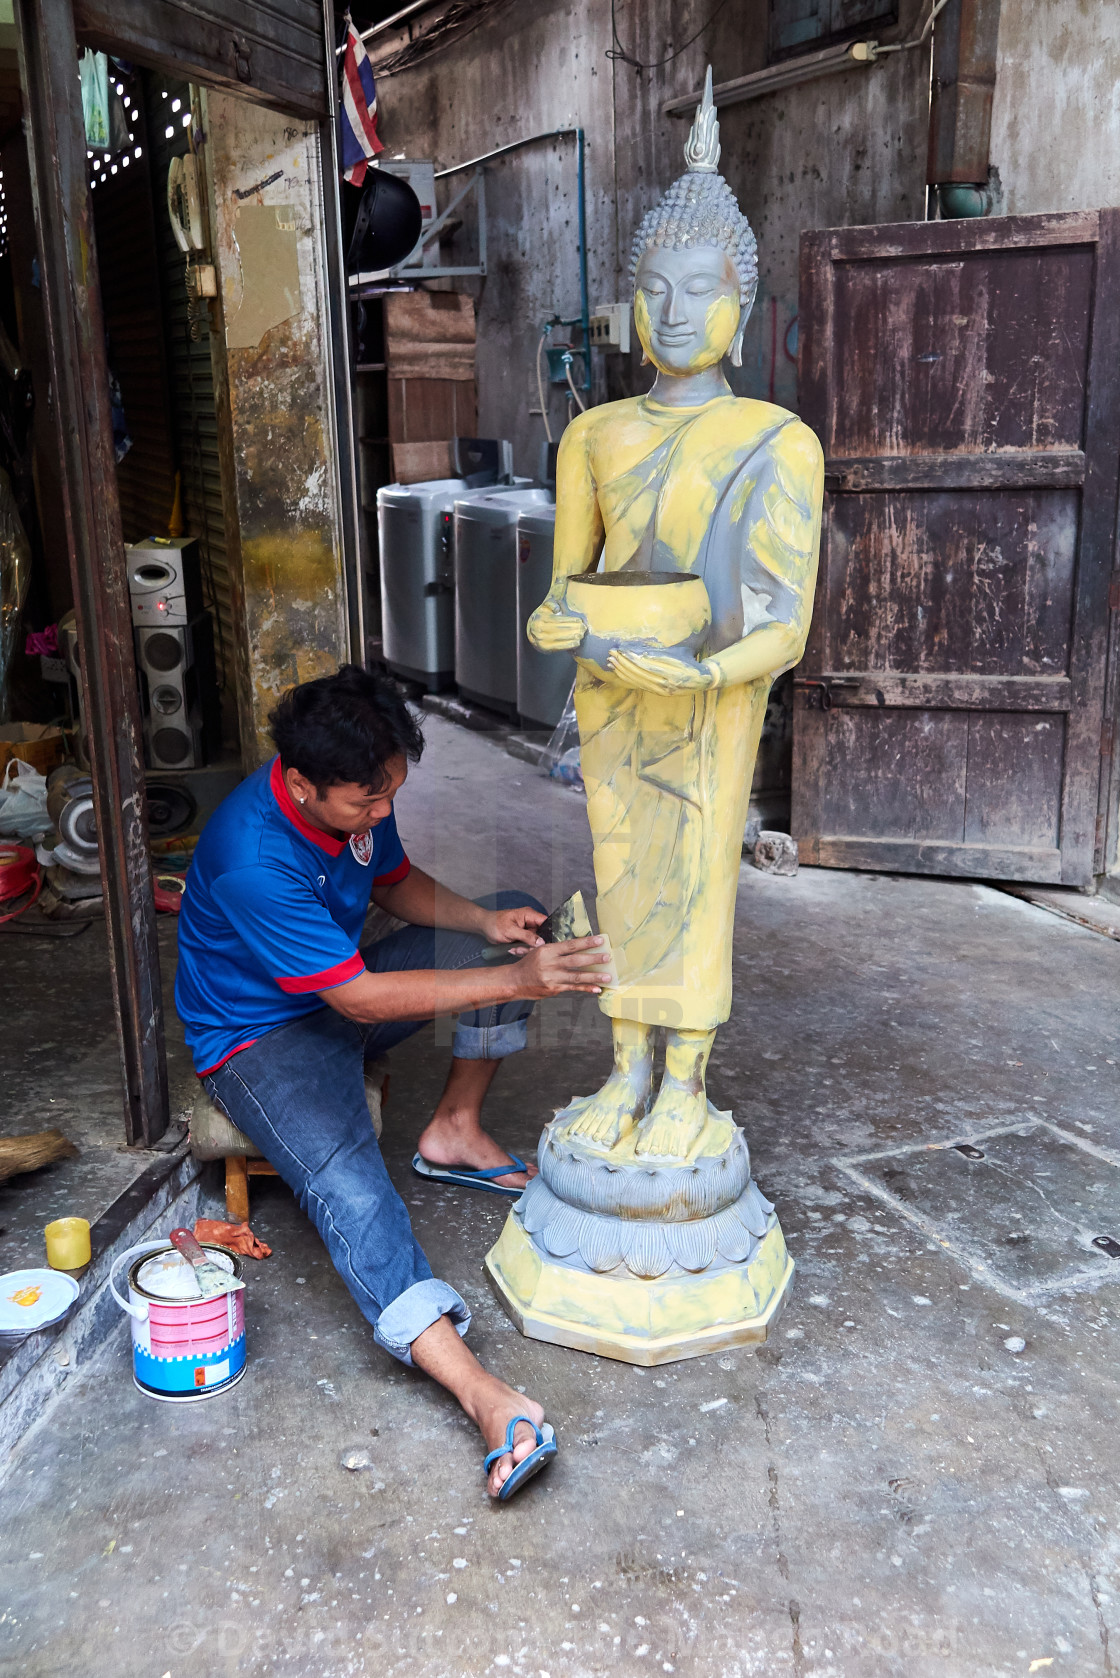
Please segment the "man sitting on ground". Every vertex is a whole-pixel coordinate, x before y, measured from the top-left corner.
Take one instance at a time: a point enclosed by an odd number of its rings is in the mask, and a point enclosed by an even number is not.
[[[526,1176],[481,1126],[481,1103],[502,1058],[525,1047],[533,1000],[570,991],[599,993],[605,956],[596,937],[544,945],[535,931],[546,917],[535,899],[513,891],[472,903],[409,864],[397,833],[392,803],[424,742],[395,683],[347,665],[336,674],[291,689],[270,718],[278,756],[243,782],[211,817],[195,852],[180,916],[176,1003],[195,1065],[210,1095],[291,1185],[380,1344],[405,1364],[414,1363],[451,1390],[494,1452],[504,1444],[513,1417],[528,1415],[490,1471],[489,1490],[497,1496],[515,1468],[537,1445],[543,1410],[482,1368],[463,1342],[471,1314],[456,1290],[434,1277],[384,1165],[366,1105],[362,1063],[398,1043],[436,1015],[459,1014],[445,1093],[418,1144],[422,1159],[510,1188],[523,1187]],[[370,898],[407,927],[358,949]],[[516,945],[523,957],[507,966],[480,966],[487,944]]]

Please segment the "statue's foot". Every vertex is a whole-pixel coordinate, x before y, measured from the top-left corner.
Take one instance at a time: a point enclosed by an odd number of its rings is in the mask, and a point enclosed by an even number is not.
[[[706,1094],[663,1084],[650,1115],[640,1124],[635,1153],[639,1156],[685,1158],[704,1132],[708,1118],[708,1106]]]
[[[631,1131],[644,1114],[648,1105],[648,1085],[638,1085],[632,1079],[616,1070],[610,1076],[600,1091],[589,1099],[564,1129],[563,1136],[570,1138],[582,1138],[604,1147],[611,1148]]]

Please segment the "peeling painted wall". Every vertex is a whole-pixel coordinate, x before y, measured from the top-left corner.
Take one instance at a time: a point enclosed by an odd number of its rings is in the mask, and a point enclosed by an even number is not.
[[[1095,0],[1001,0],[997,72],[992,118],[991,161],[1000,174],[1005,212],[1013,214],[1088,209],[1120,205],[1120,6]]]
[[[337,449],[332,403],[325,275],[321,242],[322,206],[317,128],[211,91],[206,106],[212,226],[223,316],[231,457],[225,475],[235,501],[240,534],[240,583],[246,632],[239,686],[243,755],[247,768],[268,756],[267,714],[288,686],[334,670],[348,655]]]
[[[590,304],[629,298],[629,247],[640,217],[680,172],[687,122],[660,117],[661,102],[699,87],[709,59],[720,81],[761,68],[766,62],[766,0],[734,0],[681,55],[660,70],[642,72],[608,57],[611,9],[605,0],[516,0],[494,21],[424,66],[378,81],[382,135],[391,154],[433,158],[443,167],[543,129],[581,124],[587,133]],[[798,239],[802,228],[923,218],[929,67],[928,47],[727,109],[721,114],[722,168],[760,237],[760,292],[746,340],[738,391],[794,406]],[[569,317],[579,312],[575,147],[570,141],[553,141],[500,160],[487,170],[490,273],[484,281],[454,283],[477,292],[480,428],[513,439],[518,471],[536,472],[544,433],[536,409],[535,350],[542,321],[554,311]],[[618,33],[629,51],[646,62],[660,58],[693,27],[692,10],[668,0],[617,0]],[[635,393],[651,382],[636,361],[596,352],[596,400]],[[919,0],[902,0],[899,26],[881,38],[898,39],[913,31]],[[557,434],[567,409],[559,392],[549,400]]]

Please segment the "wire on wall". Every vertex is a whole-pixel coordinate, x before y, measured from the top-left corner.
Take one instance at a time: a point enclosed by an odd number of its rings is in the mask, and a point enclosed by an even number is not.
[[[549,422],[547,407],[542,363],[544,346],[548,335],[547,327],[538,341],[536,360],[536,373],[538,394],[541,414],[547,440],[550,444],[554,441]]]
[[[606,58],[628,64],[638,70],[653,70],[669,63],[679,56],[700,37],[714,20],[725,8],[730,0],[719,0],[704,22],[682,45],[661,59],[645,63],[626,51],[619,36],[617,25],[617,0],[611,0],[611,22],[613,46],[606,51]]]

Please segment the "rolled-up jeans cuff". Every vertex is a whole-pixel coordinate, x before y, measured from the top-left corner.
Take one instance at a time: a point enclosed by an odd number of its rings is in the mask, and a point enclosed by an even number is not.
[[[461,1059],[498,1060],[523,1050],[527,1047],[528,1024],[527,1017],[493,1025],[483,1026],[458,1023],[454,1034],[452,1048],[453,1056]]]
[[[404,1364],[412,1366],[411,1343],[444,1315],[450,1318],[460,1336],[464,1338],[471,1324],[471,1314],[467,1305],[454,1289],[441,1280],[430,1278],[411,1285],[382,1311],[374,1328],[375,1340]]]

